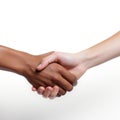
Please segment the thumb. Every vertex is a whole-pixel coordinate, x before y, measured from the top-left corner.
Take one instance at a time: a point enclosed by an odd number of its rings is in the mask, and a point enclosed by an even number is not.
[[[53,53],[53,54],[50,55],[44,58],[43,59],[41,63],[37,66],[37,70],[39,71],[43,69],[49,65],[49,64],[53,62],[57,62],[57,55]]]
[[[49,62],[44,59],[37,67],[38,72],[39,71],[42,70],[46,67],[47,67],[49,63],[47,63]]]

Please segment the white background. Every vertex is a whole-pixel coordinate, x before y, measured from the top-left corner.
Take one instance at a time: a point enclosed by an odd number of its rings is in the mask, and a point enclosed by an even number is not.
[[[120,7],[119,0],[52,0],[0,0],[0,44],[6,46],[34,54],[39,54],[53,50],[59,51],[70,52],[77,52],[87,48],[107,38],[115,33],[120,30]],[[91,69],[80,79],[78,84],[73,91],[62,97],[53,100],[45,99],[35,93],[31,92],[31,86],[24,77],[18,75],[10,72],[0,71],[0,120],[120,120],[120,58],[117,58],[106,63]]]

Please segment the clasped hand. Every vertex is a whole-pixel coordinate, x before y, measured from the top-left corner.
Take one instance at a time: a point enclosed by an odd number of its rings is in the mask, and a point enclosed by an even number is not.
[[[78,61],[78,55],[76,54],[66,53],[58,52],[54,52],[49,55],[43,58],[40,65],[37,67],[37,71],[39,71],[39,75],[41,75],[43,80],[45,79],[48,83],[52,80],[53,83],[54,81],[54,84],[47,84],[49,86],[45,86],[41,84],[41,86],[36,86],[38,87],[37,89],[33,86],[32,90],[37,92],[47,98],[55,98],[56,96],[60,96],[65,94],[66,91],[68,91],[72,90],[74,84],[75,85],[77,83],[77,79],[79,79],[85,72],[87,70],[82,63],[82,59],[81,57]],[[44,74],[48,76],[44,76],[40,74]]]
[[[37,90],[39,94],[43,93],[44,92],[44,96],[44,97],[55,98],[53,97],[64,95],[67,91],[71,91],[73,89],[73,85],[77,82],[77,80],[76,76],[69,71],[65,68],[59,64],[54,62],[55,63],[51,63],[48,65],[43,69],[39,71],[38,71],[37,67],[41,62],[44,58],[52,54],[50,53],[48,53],[46,54],[34,56],[32,56],[31,55],[32,59],[29,59],[29,69],[25,73],[24,75],[27,79],[33,86],[33,91],[36,90]],[[45,92],[42,90],[44,89],[46,88],[46,92]]]

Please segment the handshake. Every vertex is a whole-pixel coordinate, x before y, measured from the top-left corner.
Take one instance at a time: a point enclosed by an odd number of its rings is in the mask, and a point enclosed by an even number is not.
[[[114,35],[98,44],[80,52],[72,54],[72,53],[52,52],[47,53],[39,55],[32,55],[27,53],[2,46],[0,46],[0,69],[11,71],[24,76],[33,87],[32,88],[33,91],[37,91],[40,94],[47,98],[55,98],[56,96],[60,96],[65,95],[66,92],[72,90],[74,85],[77,84],[77,81],[88,69],[103,63],[119,56],[120,56],[120,31]]]
[[[47,55],[46,56],[42,58],[41,62],[36,68],[37,71],[35,71],[42,75],[44,73],[43,79],[46,79],[46,84],[44,84],[38,87],[38,89],[35,89],[37,88],[33,86],[32,90],[35,91],[36,91],[40,94],[41,94],[45,97],[49,97],[51,99],[55,98],[57,96],[66,95],[64,94],[68,91],[71,91],[76,84],[77,84],[77,80],[84,74],[86,70],[79,61],[81,59],[77,60],[79,55],[75,54],[68,53],[56,52],[50,52],[52,53],[47,53]],[[44,74],[45,72],[47,74]]]
[[[0,69],[6,70],[9,71],[14,72],[23,76],[24,76],[33,87],[32,88],[33,91],[37,91],[40,94],[47,98],[51,98],[52,99],[58,96],[58,97],[64,95],[67,91],[71,91],[73,88],[73,87],[77,82],[77,81],[85,71],[85,68],[81,65],[78,63],[77,54],[71,54],[59,52],[51,52],[39,55],[31,55],[31,54],[16,50],[4,46],[0,46]]]

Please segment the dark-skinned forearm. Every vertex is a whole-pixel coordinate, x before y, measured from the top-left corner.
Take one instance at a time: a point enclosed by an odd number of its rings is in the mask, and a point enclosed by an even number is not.
[[[0,46],[0,69],[1,69],[17,73],[17,74],[24,75],[29,68],[30,70],[29,65],[31,63],[28,63],[28,58],[30,62],[31,60],[32,62],[33,58],[32,55],[31,55],[27,53],[15,50],[4,46]]]

